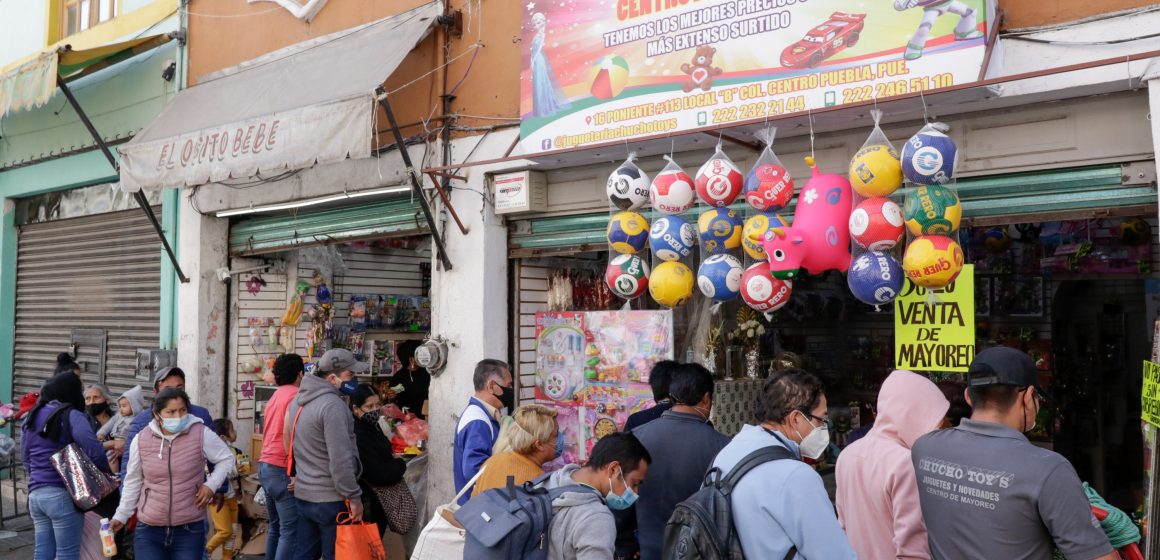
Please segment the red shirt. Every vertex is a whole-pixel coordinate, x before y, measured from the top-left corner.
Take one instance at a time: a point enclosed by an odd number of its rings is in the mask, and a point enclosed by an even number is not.
[[[263,441],[261,451],[260,462],[284,468],[287,466],[287,455],[283,442],[285,415],[289,405],[296,395],[299,388],[292,384],[281,386],[277,389],[268,402],[263,414]]]

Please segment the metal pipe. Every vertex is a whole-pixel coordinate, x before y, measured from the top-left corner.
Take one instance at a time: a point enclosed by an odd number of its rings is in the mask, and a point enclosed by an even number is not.
[[[97,130],[63,79],[58,77],[57,83],[61,90],[96,143],[114,171],[119,172],[119,166],[109,147]],[[148,218],[158,236],[181,283],[188,283],[189,280],[182,271],[177,258],[165,235],[162,227],[151,207],[143,191],[139,190],[132,195]]]
[[[452,270],[452,264],[447,255],[443,240],[440,236],[435,220],[420,184],[418,172],[414,167],[389,101],[389,97],[382,85],[376,87],[376,99],[384,111],[392,128],[393,133],[411,183],[413,192],[419,202],[429,228],[432,239],[436,246],[438,258],[446,271]]]

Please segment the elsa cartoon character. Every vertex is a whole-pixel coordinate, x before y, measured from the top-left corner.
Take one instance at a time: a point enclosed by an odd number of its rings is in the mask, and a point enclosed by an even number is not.
[[[955,40],[967,40],[982,37],[982,32],[978,30],[975,9],[967,6],[957,0],[894,0],[894,8],[899,12],[915,8],[922,8],[924,12],[920,25],[905,49],[904,58],[908,60],[914,60],[921,57],[931,30],[936,20],[948,12],[958,15],[960,19],[954,30]]]
[[[533,100],[533,116],[539,117],[552,115],[569,107],[569,103],[564,97],[544,48],[546,21],[546,17],[543,13],[537,12],[532,15],[532,25],[536,32],[532,42],[531,55],[531,73]]]

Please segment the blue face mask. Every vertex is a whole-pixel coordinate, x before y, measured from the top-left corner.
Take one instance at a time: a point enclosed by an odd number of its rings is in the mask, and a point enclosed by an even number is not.
[[[625,486],[625,490],[622,494],[618,495],[614,493],[613,487],[611,479],[609,479],[610,485],[609,493],[605,496],[606,502],[609,508],[615,510],[625,510],[632,506],[636,501],[638,497],[636,493],[627,484],[621,471],[620,477]]]
[[[343,381],[339,387],[340,391],[343,395],[352,396],[356,391],[358,387],[359,383],[357,378],[346,381]]]
[[[185,430],[189,425],[191,421],[191,417],[187,414],[177,418],[161,418],[161,426],[167,433],[179,433]]]
[[[564,450],[564,446],[565,442],[564,439],[564,435],[562,431],[560,431],[557,438],[555,451],[557,458],[561,456]]]

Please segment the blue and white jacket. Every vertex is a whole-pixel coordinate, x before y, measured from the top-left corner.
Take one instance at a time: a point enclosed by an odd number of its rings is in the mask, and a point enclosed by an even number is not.
[[[476,475],[483,464],[490,456],[499,434],[500,426],[485,404],[472,396],[460,416],[454,440],[454,481],[457,494]],[[469,489],[459,500],[460,505],[466,503],[471,493]]]

